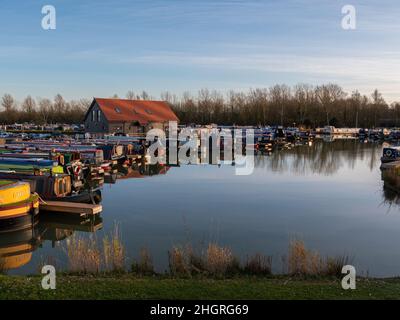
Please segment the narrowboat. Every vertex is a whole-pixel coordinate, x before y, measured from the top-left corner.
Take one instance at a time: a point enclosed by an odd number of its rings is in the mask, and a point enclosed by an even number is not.
[[[362,128],[360,128],[358,134],[359,138],[362,139],[366,139],[364,138],[368,137],[368,129]]]
[[[400,130],[396,129],[395,130],[391,130],[391,132],[389,136],[389,140],[400,140]]]
[[[400,160],[400,147],[387,147],[383,148],[383,154],[382,152],[381,162],[384,163],[391,162],[395,161]]]
[[[126,157],[124,147],[123,145],[116,145],[118,144],[113,145],[109,144],[110,145],[98,145],[97,148],[103,151],[103,156],[104,160],[124,160]]]
[[[20,181],[4,180],[0,180],[0,230],[7,230],[11,229],[16,230],[20,230],[25,228],[31,224],[34,218],[38,214],[39,202],[39,198],[37,194],[31,193],[31,188],[29,183]]]
[[[39,158],[26,158],[28,159],[18,158],[0,157],[0,170],[12,170],[29,171],[37,169],[42,170],[50,170],[57,166],[58,164],[52,160],[43,159]]]
[[[101,193],[100,188],[96,187],[84,189],[84,188],[77,190],[73,190],[70,175],[66,174],[62,174],[48,175],[44,174],[38,175],[13,172],[4,172],[0,171],[0,179],[6,179],[14,181],[24,181],[29,183],[31,190],[36,192],[43,200],[60,201],[65,201],[87,203],[99,203],[101,200]]]

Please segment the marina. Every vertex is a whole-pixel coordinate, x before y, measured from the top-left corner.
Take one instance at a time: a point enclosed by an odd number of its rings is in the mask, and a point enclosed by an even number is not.
[[[325,136],[311,133],[294,138],[291,130],[278,137],[264,130],[263,134],[256,135],[254,150],[255,169],[252,175],[240,178],[233,173],[234,165],[226,166],[223,162],[213,163],[211,155],[208,164],[199,165],[161,163],[151,165],[146,141],[137,137],[124,137],[123,141],[110,139],[33,141],[8,140],[1,150],[7,159],[36,159],[34,163],[27,161],[23,170],[16,168],[0,171],[0,178],[27,181],[34,186],[40,200],[34,217],[22,228],[2,232],[4,239],[13,234],[24,233],[32,228],[32,241],[41,245],[32,245],[29,250],[30,259],[7,271],[11,274],[31,273],[44,256],[67,268],[67,261],[64,255],[64,241],[76,233],[89,238],[94,232],[98,238],[110,232],[115,224],[120,225],[121,234],[129,252],[130,262],[143,247],[149,248],[154,256],[157,270],[161,271],[167,267],[166,253],[171,245],[188,241],[196,245],[212,240],[231,246],[242,255],[252,252],[268,252],[274,255],[274,268],[279,271],[281,255],[291,238],[300,237],[327,255],[358,252],[354,262],[362,272],[382,276],[394,276],[400,264],[400,259],[389,268],[385,264],[390,255],[379,249],[391,245],[382,239],[379,232],[386,232],[390,239],[396,238],[390,227],[397,219],[396,208],[400,203],[397,199],[400,185],[396,184],[397,171],[389,168],[398,168],[398,161],[381,163],[381,157],[389,142],[352,135],[348,137],[337,136],[327,140]],[[358,241],[366,236],[369,223],[378,225],[375,250],[365,250],[363,243]],[[54,166],[35,166],[39,158],[34,157],[35,153],[48,156],[39,159],[52,159]],[[357,225],[363,226],[355,239],[346,233]],[[52,246],[45,245],[49,232],[57,236],[51,239]],[[329,209],[328,198],[341,206]],[[48,226],[59,226],[57,233],[47,230]],[[383,257],[378,264],[372,257],[377,254]],[[298,207],[302,208],[302,216],[293,215]],[[79,166],[80,170],[67,171],[68,166]],[[77,150],[84,151],[85,156],[77,157]],[[218,161],[223,161],[225,155],[221,150]],[[70,228],[64,219],[75,221]],[[325,208],[324,214],[312,208]],[[51,173],[51,168],[57,168],[57,173]],[[282,213],[277,216],[272,213],[276,210]],[[100,218],[102,224],[92,224]],[[41,190],[54,190],[48,194]],[[20,247],[15,247],[17,257]],[[186,201],[180,205],[182,196]],[[293,197],[300,192],[301,197]]]

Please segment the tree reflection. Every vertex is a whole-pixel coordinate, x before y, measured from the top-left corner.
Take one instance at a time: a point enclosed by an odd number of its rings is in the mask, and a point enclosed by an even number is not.
[[[354,168],[358,160],[363,161],[368,160],[371,172],[376,167],[379,162],[379,157],[381,149],[380,145],[375,143],[364,143],[354,139],[344,139],[342,140],[335,140],[329,143],[319,140],[314,141],[312,144],[298,145],[276,152],[272,152],[269,157],[261,156],[257,156],[255,160],[256,168],[263,168],[279,172],[289,172],[298,175],[315,174],[332,175],[338,172],[339,169],[345,166],[352,169]]]

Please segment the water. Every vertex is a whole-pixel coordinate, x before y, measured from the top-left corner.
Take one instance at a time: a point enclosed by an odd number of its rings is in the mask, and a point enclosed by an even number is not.
[[[103,221],[98,223],[96,237],[100,238],[111,232],[115,223],[119,225],[129,258],[135,258],[142,247],[149,248],[158,271],[164,271],[168,265],[168,251],[173,245],[191,243],[195,246],[201,246],[210,241],[229,246],[240,257],[259,252],[273,256],[273,263],[275,271],[281,271],[281,256],[287,253],[289,241],[294,238],[302,239],[308,248],[319,251],[322,256],[347,254],[353,257],[353,263],[360,274],[375,276],[395,276],[400,274],[400,214],[396,195],[384,189],[379,167],[382,146],[376,143],[363,143],[356,140],[337,140],[332,142],[315,141],[312,146],[296,146],[289,150],[274,151],[271,155],[260,155],[256,157],[254,174],[247,176],[237,176],[233,166],[193,165],[165,168],[157,175],[140,177],[134,172],[131,178],[122,179],[113,184],[105,184],[103,188]],[[8,272],[13,273],[36,273],[41,260],[46,258],[61,266],[65,265],[64,240],[56,244],[46,239],[33,254],[28,264]],[[59,228],[55,233],[56,220],[42,228],[49,234],[63,238],[73,232],[63,235]],[[64,223],[65,229],[77,228]]]

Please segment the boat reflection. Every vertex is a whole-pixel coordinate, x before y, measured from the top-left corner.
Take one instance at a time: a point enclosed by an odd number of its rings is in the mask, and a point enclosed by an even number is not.
[[[103,222],[101,216],[95,216],[90,218],[86,218],[63,216],[53,214],[49,213],[45,213],[40,216],[39,231],[41,236],[43,240],[47,241],[51,241],[54,248],[55,243],[63,240],[73,235],[74,232],[81,232],[94,233],[103,228]]]
[[[31,261],[33,252],[42,246],[47,241],[51,241],[53,248],[56,243],[62,241],[71,236],[76,232],[83,232],[94,233],[103,228],[102,218],[99,215],[92,218],[71,217],[63,215],[51,213],[41,213],[37,221],[32,222],[29,226],[22,230],[20,229],[13,230],[9,229],[5,230],[0,230],[0,270],[5,271],[19,268],[27,264]]]
[[[0,270],[7,270],[19,268],[29,263],[32,257],[32,252],[36,250],[39,246],[41,242],[41,238],[39,233],[37,224],[31,224],[31,226],[23,230],[18,230],[14,231],[10,230],[0,233]]]
[[[316,139],[312,141],[289,143],[283,147],[272,152],[259,152],[254,155],[254,163],[255,169],[266,170],[285,173],[289,172],[298,175],[319,174],[328,175],[332,175],[338,172],[342,167],[354,168],[358,160],[367,160],[371,171],[380,163],[381,144],[369,142],[364,143],[356,139],[341,139],[337,138],[328,143],[321,139]],[[166,174],[172,166],[181,166],[183,163],[173,164],[167,162],[163,165],[157,164],[150,164],[150,158],[143,158],[139,163],[134,163],[132,167],[120,166],[116,167],[117,172],[114,176],[109,175],[104,178],[105,183],[115,183],[117,179],[140,178],[162,174]],[[224,159],[224,155],[222,151],[217,160],[210,158],[205,162],[211,165],[220,164]],[[199,154],[197,158],[197,163],[205,163]],[[232,165],[235,165],[234,156]]]
[[[381,178],[383,182],[383,195],[384,203],[390,206],[396,205],[400,205],[400,171],[395,168],[391,169],[381,169]]]

